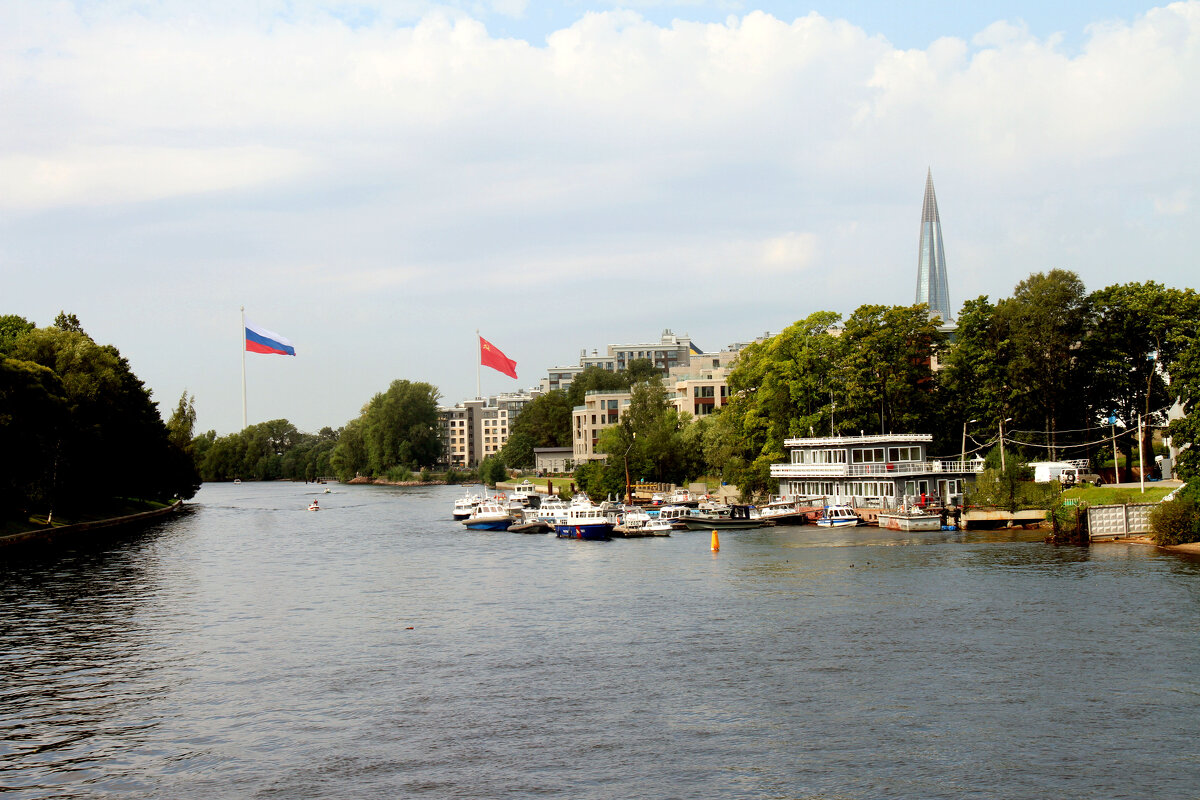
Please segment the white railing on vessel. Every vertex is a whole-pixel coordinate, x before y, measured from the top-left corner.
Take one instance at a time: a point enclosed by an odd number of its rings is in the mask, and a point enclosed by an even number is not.
[[[771,465],[770,471],[771,477],[792,478],[861,477],[881,477],[915,475],[937,473],[965,473],[972,474],[982,472],[984,462],[976,460],[967,461],[941,461],[861,464],[812,464],[784,463]]]

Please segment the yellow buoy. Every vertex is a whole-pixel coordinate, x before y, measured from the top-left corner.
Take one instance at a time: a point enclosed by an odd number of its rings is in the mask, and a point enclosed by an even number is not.
[[[712,552],[717,552],[720,548],[719,541],[718,532],[715,528],[712,533],[711,542],[711,548]]]

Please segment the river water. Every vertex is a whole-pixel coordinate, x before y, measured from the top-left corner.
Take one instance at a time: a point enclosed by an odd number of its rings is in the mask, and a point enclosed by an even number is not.
[[[7,798],[987,798],[1200,798],[1200,561],[1125,543],[1054,549],[1031,534],[923,534],[785,527],[722,534],[720,553],[710,553],[708,532],[604,543],[464,530],[448,516],[460,488],[332,487],[318,514],[305,511],[316,487],[278,483],[203,486],[191,514],[66,553],[6,554],[0,575],[0,791]]]

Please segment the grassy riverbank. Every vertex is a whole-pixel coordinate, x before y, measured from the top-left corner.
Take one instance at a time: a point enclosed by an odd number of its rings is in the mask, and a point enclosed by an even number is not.
[[[1092,505],[1108,505],[1159,502],[1177,486],[1148,485],[1144,494],[1137,488],[1103,486],[1099,487],[1077,487],[1063,490],[1062,498]]]
[[[0,523],[0,536],[35,531],[41,531],[86,522],[92,522],[166,508],[171,504],[132,498],[115,498],[100,507],[96,507],[84,512],[62,513],[54,514],[52,523],[45,514],[36,514],[24,519],[12,519]]]

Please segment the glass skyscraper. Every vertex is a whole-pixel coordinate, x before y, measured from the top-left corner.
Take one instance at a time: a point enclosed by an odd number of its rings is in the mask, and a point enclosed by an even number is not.
[[[930,169],[927,174],[922,213],[916,297],[915,303],[926,303],[931,314],[937,314],[946,324],[952,320],[942,234],[936,198]]]

